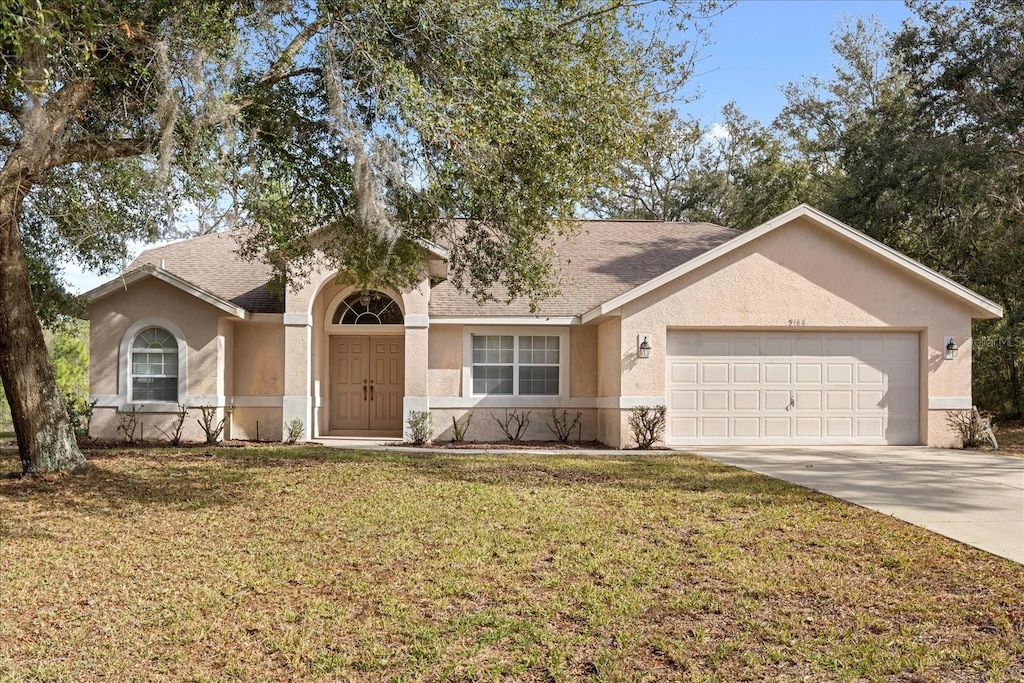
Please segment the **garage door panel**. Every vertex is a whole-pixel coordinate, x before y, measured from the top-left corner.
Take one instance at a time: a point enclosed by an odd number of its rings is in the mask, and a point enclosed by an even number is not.
[[[819,417],[798,417],[794,419],[795,427],[795,436],[802,438],[820,438],[822,435],[822,428],[823,418]]]
[[[789,417],[766,417],[763,419],[764,427],[764,436],[768,438],[791,438],[793,422]]]
[[[881,417],[858,417],[855,422],[856,426],[856,436],[860,438],[880,438],[884,436],[884,423]]]
[[[670,393],[668,409],[671,410],[692,411],[697,410],[697,390],[672,390]]]
[[[724,384],[729,382],[729,363],[707,363],[702,366],[701,371],[701,376],[703,383],[708,384],[720,383]]]
[[[702,332],[669,331],[667,345],[671,352],[688,351],[668,358],[668,443],[818,443],[911,444],[919,441],[920,388],[919,337],[918,333]]]
[[[825,436],[829,438],[849,438],[853,436],[853,418],[847,417],[827,417],[825,420]]]
[[[698,374],[698,364],[693,362],[685,363],[676,362],[670,364],[670,368],[669,379],[670,383],[693,383],[697,381]]]
[[[739,411],[761,411],[761,390],[754,390],[737,390],[733,392],[733,409]]]
[[[764,368],[764,381],[766,385],[781,384],[789,385],[791,382],[791,374],[792,366],[788,363],[784,364],[780,363],[765,363]]]
[[[730,436],[729,431],[729,418],[725,417],[704,417],[700,419],[701,435],[707,438],[725,438]]]
[[[732,437],[737,438],[756,438],[760,437],[760,428],[761,418],[756,417],[736,417],[732,419],[732,429],[733,427]]]
[[[757,363],[749,363],[737,362],[733,364],[733,382],[739,384],[761,384],[761,365]]]
[[[822,368],[820,363],[797,363],[795,366],[795,383],[799,385],[802,384],[820,384],[822,380]]]
[[[794,392],[794,401],[793,410],[800,411],[818,411],[822,409],[822,404],[823,392],[820,390],[798,390]]]
[[[853,382],[854,366],[850,363],[828,363],[826,367],[826,376],[825,381],[830,384],[849,384]]]

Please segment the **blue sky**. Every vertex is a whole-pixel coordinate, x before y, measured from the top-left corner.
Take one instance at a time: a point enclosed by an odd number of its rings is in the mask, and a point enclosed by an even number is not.
[[[702,49],[692,85],[703,94],[696,102],[680,106],[681,113],[688,114],[709,124],[713,123],[722,107],[734,99],[744,113],[768,125],[785,104],[778,87],[809,75],[831,76],[832,70],[831,35],[840,18],[875,15],[888,30],[895,30],[910,13],[900,0],[742,0],[714,20],[710,33],[711,44]]]
[[[710,31],[711,43],[703,48],[690,92],[700,91],[701,95],[696,101],[680,106],[681,113],[701,120],[710,128],[715,122],[722,107],[734,99],[744,113],[767,124],[778,114],[785,102],[778,87],[809,75],[830,76],[833,59],[830,38],[839,18],[876,15],[889,30],[895,29],[910,14],[900,0],[741,0],[715,19]],[[111,278],[84,272],[76,266],[68,266],[65,271],[66,280],[75,291],[84,292]]]

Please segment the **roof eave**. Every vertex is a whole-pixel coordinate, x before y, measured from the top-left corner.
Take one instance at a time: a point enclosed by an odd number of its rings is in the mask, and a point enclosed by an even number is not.
[[[825,227],[909,271],[916,276],[943,289],[967,303],[979,314],[975,319],[1002,318],[1004,309],[999,305],[897,251],[807,204],[801,204],[796,207],[632,289],[590,310],[581,317],[584,324],[603,316],[612,315],[624,305],[715,260],[797,218],[808,216]]]
[[[210,305],[223,311],[229,315],[244,320],[249,318],[249,312],[245,309],[219,297],[205,290],[178,276],[151,264],[146,264],[123,274],[105,283],[84,294],[90,304],[111,295],[117,291],[126,290],[129,285],[148,277],[152,277],[162,281]]]

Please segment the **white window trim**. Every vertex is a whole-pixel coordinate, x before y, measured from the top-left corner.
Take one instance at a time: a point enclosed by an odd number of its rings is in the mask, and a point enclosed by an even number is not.
[[[533,326],[473,326],[464,328],[464,340],[461,397],[505,402],[512,400],[520,403],[566,399],[569,395],[570,380],[569,376],[570,360],[569,327]],[[559,336],[559,391],[557,395],[522,395],[518,393],[519,367],[518,358],[514,358],[513,394],[474,394],[472,384],[472,339],[473,335],[490,336]],[[514,347],[518,352],[518,338]]]
[[[187,347],[184,335],[179,327],[166,319],[158,318],[146,318],[136,322],[128,328],[122,338],[119,351],[118,397],[123,401],[123,407],[134,406],[143,406],[172,411],[180,404],[188,404]],[[159,327],[172,334],[176,341],[178,349],[178,402],[134,401],[132,396],[131,367],[132,346],[139,333],[150,327]]]

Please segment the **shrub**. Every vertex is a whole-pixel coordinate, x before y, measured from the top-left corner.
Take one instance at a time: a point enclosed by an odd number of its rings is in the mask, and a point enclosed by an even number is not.
[[[632,431],[638,449],[648,449],[664,435],[666,420],[666,406],[639,406],[631,409],[628,424]]]
[[[204,431],[206,439],[205,444],[217,444],[221,439],[226,420],[233,414],[234,406],[226,406],[223,410],[223,416],[220,420],[215,422],[219,408],[216,406],[207,405],[198,407],[203,417],[196,421]]]
[[[557,409],[552,409],[552,423],[547,425],[560,443],[568,443],[574,430],[579,426],[581,440],[582,423],[581,423],[582,413],[578,411],[570,422],[568,411],[564,409],[559,416]]]
[[[993,445],[994,436],[990,439],[990,435],[994,430],[991,425],[991,415],[987,413],[983,414],[976,409],[966,410],[953,410],[947,412],[946,421],[960,439],[962,448],[975,449],[985,445]]]
[[[411,442],[416,445],[421,445],[429,441],[432,436],[432,429],[431,416],[429,411],[410,411],[406,424]]]
[[[133,444],[135,441],[135,432],[139,422],[139,411],[137,407],[133,406],[130,412],[122,412],[118,414],[118,423],[117,431],[123,433],[126,443]]]
[[[65,393],[65,400],[66,408],[76,436],[80,439],[88,438],[91,422],[97,402],[97,400],[88,401],[86,398],[70,393]]]
[[[169,441],[172,445],[177,446],[181,443],[181,440],[184,424],[188,416],[188,410],[184,405],[179,403],[174,422],[172,424],[170,431],[166,431],[159,427],[157,428]]]
[[[503,433],[509,441],[516,442],[520,441],[522,436],[530,424],[529,417],[532,411],[525,411],[521,413],[514,409],[510,411],[506,408],[503,420],[492,413],[491,415]]]
[[[464,441],[470,425],[472,421],[473,413],[467,411],[464,421],[460,424],[458,420],[452,415],[453,431],[453,442],[460,442]]]
[[[295,443],[302,437],[304,430],[304,422],[299,417],[294,418],[285,425],[286,433],[286,443],[291,444]]]

